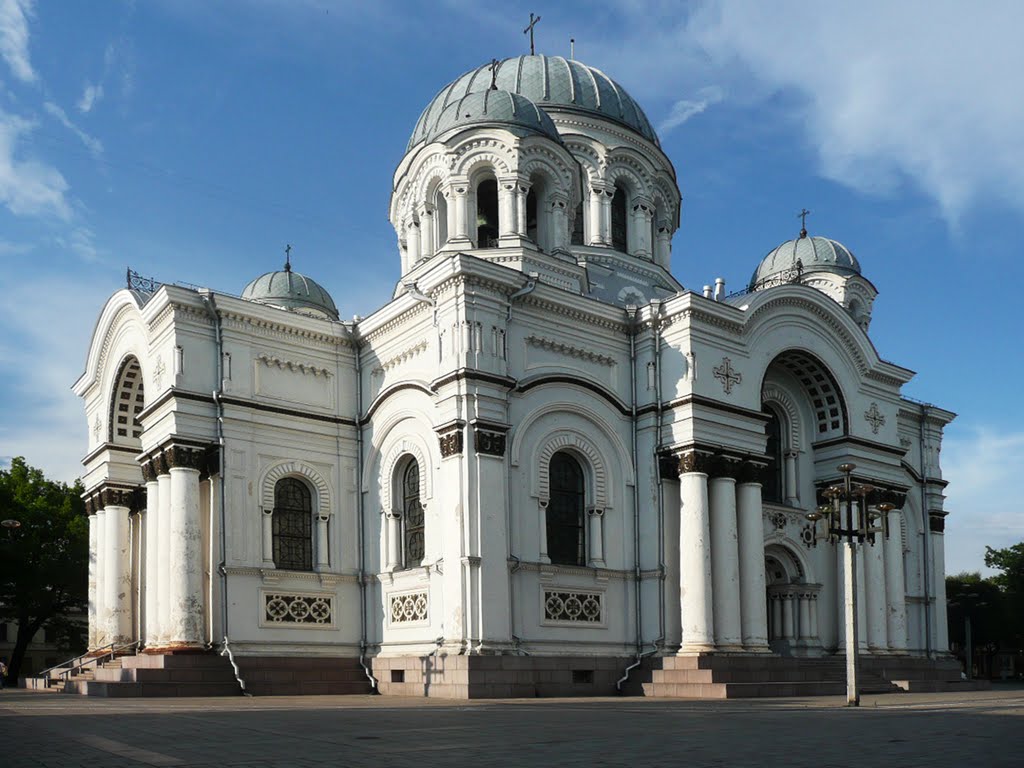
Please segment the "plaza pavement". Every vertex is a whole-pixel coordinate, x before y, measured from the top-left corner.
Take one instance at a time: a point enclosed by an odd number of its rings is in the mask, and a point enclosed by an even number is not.
[[[0,768],[162,766],[252,768],[343,766],[399,768],[406,766],[639,766],[724,767],[773,766],[826,768],[848,766],[1019,768],[1024,765],[1024,686],[981,692],[946,694],[894,694],[864,697],[860,709],[846,709],[840,697],[712,702],[634,698],[465,701],[369,696],[335,696],[180,699],[101,699],[9,689],[0,692]]]

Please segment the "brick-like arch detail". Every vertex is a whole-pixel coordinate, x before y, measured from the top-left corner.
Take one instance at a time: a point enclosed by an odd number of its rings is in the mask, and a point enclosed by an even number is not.
[[[787,448],[796,451],[800,451],[800,417],[796,402],[790,394],[777,386],[769,385],[762,390],[762,404],[774,404],[783,410],[787,417],[789,430],[789,444]]]
[[[537,453],[537,463],[535,467],[536,489],[535,495],[544,503],[550,499],[550,478],[549,468],[553,455],[562,450],[568,450],[583,459],[588,466],[593,482],[593,497],[587,501],[600,509],[609,507],[607,495],[607,463],[598,449],[591,440],[581,433],[571,430],[560,430],[547,437]]]
[[[295,461],[278,463],[270,468],[264,475],[260,485],[261,493],[261,503],[264,511],[273,510],[275,503],[274,492],[277,482],[286,477],[302,477],[313,486],[316,492],[317,500],[316,508],[319,515],[328,517],[331,513],[330,489],[327,482],[317,470],[303,462]]]
[[[421,505],[426,506],[425,502],[429,497],[429,479],[431,472],[431,466],[428,456],[416,441],[406,438],[402,438],[392,445],[380,463],[379,485],[381,505],[384,511],[389,512],[393,510],[392,499],[395,471],[398,465],[406,456],[410,456],[416,460],[420,468],[419,478]]]

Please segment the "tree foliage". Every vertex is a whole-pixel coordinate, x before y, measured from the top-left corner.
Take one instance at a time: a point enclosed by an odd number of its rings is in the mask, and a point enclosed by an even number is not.
[[[0,520],[17,520],[21,526],[0,531],[0,620],[18,622],[18,631],[15,646],[8,664],[10,679],[16,679],[29,643],[42,626],[47,625],[55,636],[59,645],[74,646],[80,643],[80,633],[68,618],[68,613],[85,609],[88,598],[88,522],[85,514],[80,481],[71,486],[47,479],[41,471],[28,465],[22,457],[12,459],[10,469],[0,470]]]
[[[992,579],[1004,592],[1010,595],[1015,595],[1019,598],[1024,597],[1024,542],[1002,549],[994,549],[986,546],[985,565],[1001,572]]]

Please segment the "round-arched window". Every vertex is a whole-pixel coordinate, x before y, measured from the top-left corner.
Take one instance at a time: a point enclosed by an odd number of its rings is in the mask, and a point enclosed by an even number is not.
[[[585,534],[585,482],[583,469],[578,461],[569,453],[562,451],[554,454],[549,465],[550,481],[550,496],[546,517],[548,555],[553,564],[586,565]]]
[[[277,482],[274,490],[273,533],[273,551],[274,563],[277,568],[289,570],[312,571],[312,494],[307,485],[296,478],[286,477]]]
[[[403,521],[403,550],[405,567],[410,567],[420,564],[425,554],[424,512],[420,496],[420,471],[418,463],[414,459],[409,461],[402,475]]]

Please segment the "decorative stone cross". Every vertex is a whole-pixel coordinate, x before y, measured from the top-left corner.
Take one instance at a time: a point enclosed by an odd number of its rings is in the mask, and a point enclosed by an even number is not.
[[[160,389],[162,385],[162,377],[166,370],[166,367],[162,359],[162,356],[158,356],[154,370],[154,379],[157,389]]]
[[[877,404],[878,403],[872,402],[869,410],[864,413],[864,416],[871,426],[873,434],[878,434],[879,430],[886,422],[885,416],[879,411]]]
[[[535,18],[532,12],[530,15],[530,23],[523,31],[524,34],[530,33],[530,54],[535,55],[534,34],[534,27],[541,19],[540,15]]]
[[[99,415],[97,414],[94,422],[92,431],[94,436],[94,442],[98,443],[100,439],[100,435],[102,430],[102,424],[100,420]]]
[[[721,365],[713,368],[713,375],[722,382],[724,390],[726,394],[731,394],[732,386],[742,383],[742,374],[732,368],[730,358],[724,357]]]

